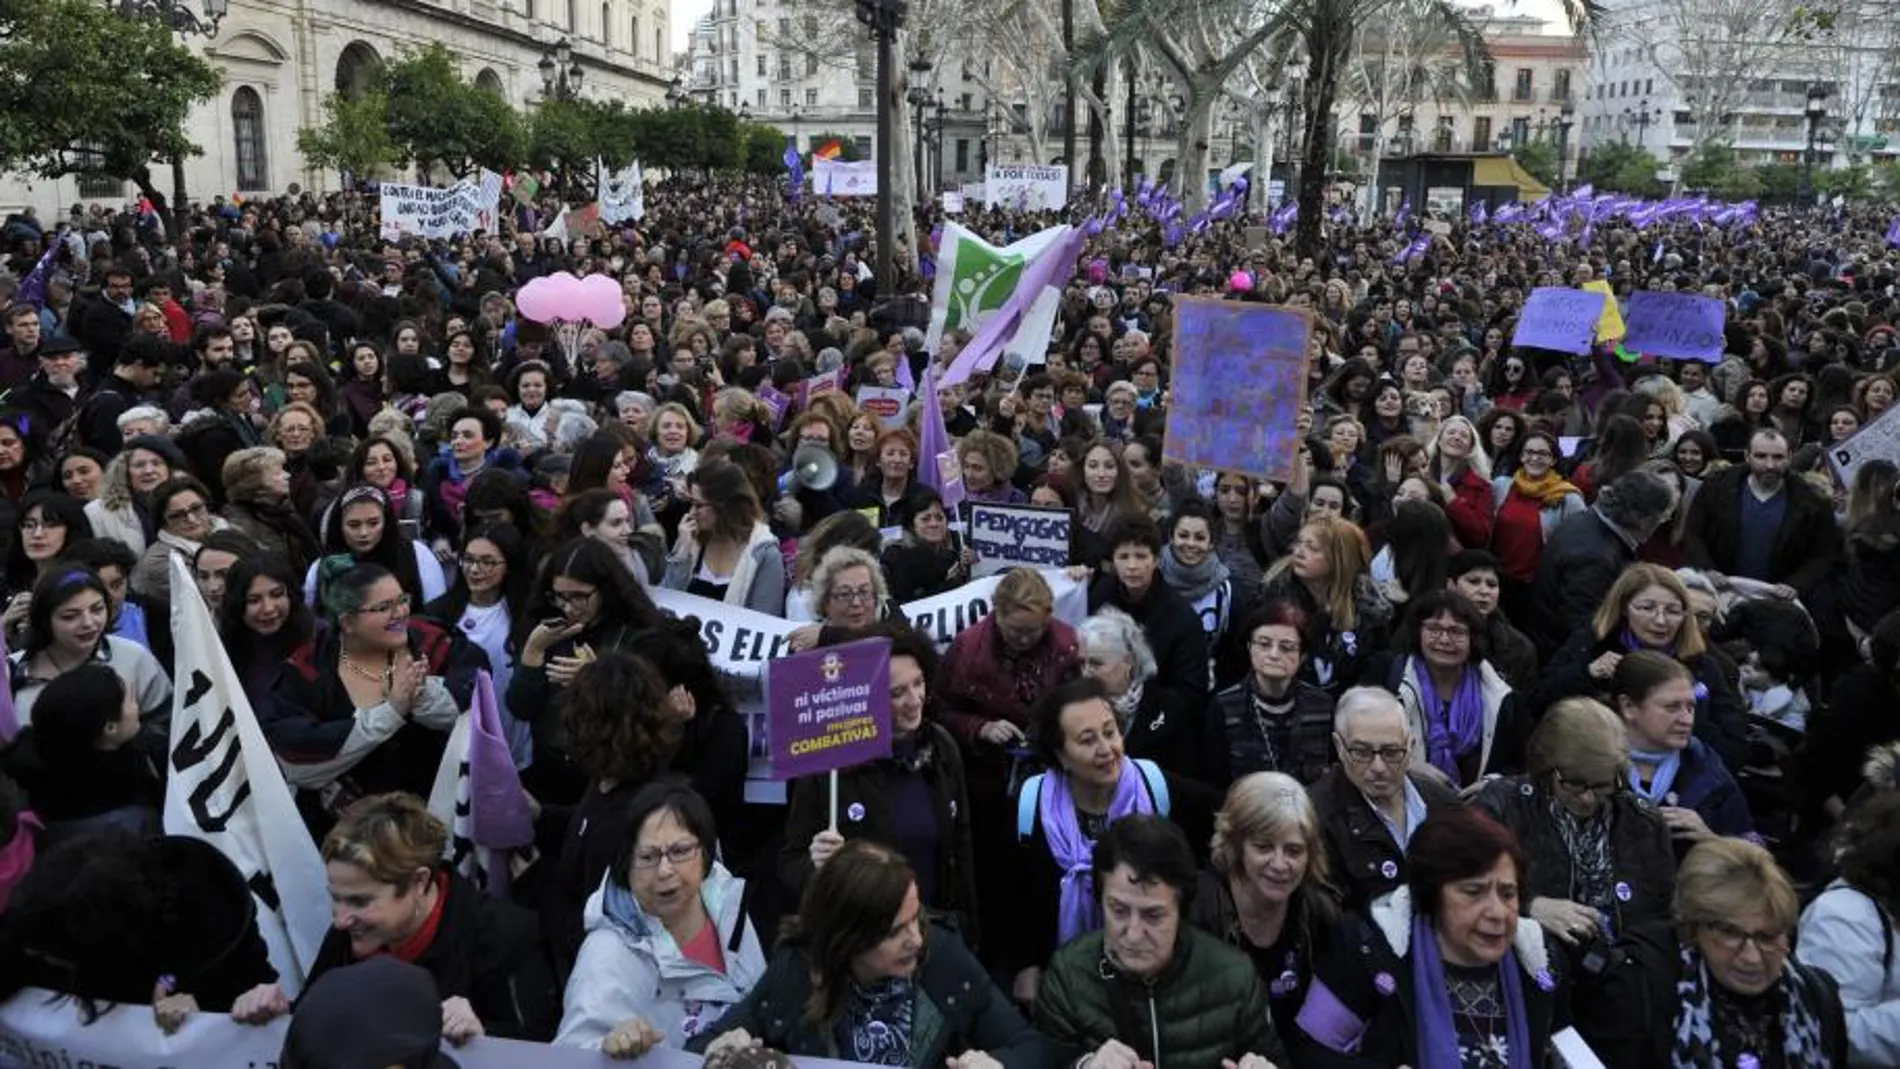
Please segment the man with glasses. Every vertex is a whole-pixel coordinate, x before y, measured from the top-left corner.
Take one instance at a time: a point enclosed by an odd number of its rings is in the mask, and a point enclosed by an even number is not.
[[[1454,790],[1426,764],[1415,770],[1411,761],[1415,740],[1398,698],[1380,687],[1352,687],[1339,699],[1334,718],[1333,741],[1340,762],[1309,787],[1333,870],[1334,880],[1348,909],[1362,910],[1369,902],[1405,884],[1405,851],[1413,832],[1433,809],[1461,804]]]

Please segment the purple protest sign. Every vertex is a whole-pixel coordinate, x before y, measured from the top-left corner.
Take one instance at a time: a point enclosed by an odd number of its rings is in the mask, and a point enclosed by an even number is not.
[[[1559,287],[1542,287],[1532,290],[1521,312],[1512,340],[1514,346],[1538,348],[1577,354],[1588,352],[1594,340],[1597,323],[1602,313],[1605,297],[1599,293]]]
[[[1631,294],[1624,316],[1627,332],[1622,344],[1628,350],[1649,355],[1716,363],[1721,361],[1725,344],[1726,305],[1722,300],[1691,293],[1640,291]]]
[[[793,402],[791,397],[776,389],[768,382],[762,382],[755,391],[755,396],[773,411],[773,430],[782,429],[785,417]]]
[[[1181,298],[1173,304],[1175,370],[1164,432],[1163,458],[1193,468],[1235,472],[1265,480],[1285,480],[1299,445],[1295,419],[1306,400],[1306,365],[1312,318],[1298,309],[1204,298]]]
[[[782,780],[822,773],[889,756],[892,744],[889,687],[890,640],[869,639],[780,657],[768,662],[766,677],[769,751],[773,779]]]

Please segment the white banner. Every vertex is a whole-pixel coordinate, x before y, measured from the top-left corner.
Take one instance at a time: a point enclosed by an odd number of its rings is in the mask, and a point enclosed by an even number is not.
[[[173,591],[171,625],[175,643],[174,700],[164,822],[165,833],[201,839],[221,850],[251,886],[259,928],[286,994],[298,994],[331,921],[325,869],[190,573],[176,554],[170,563]]]
[[[120,1005],[102,1014],[91,1025],[81,1025],[76,1005],[42,989],[28,988],[0,1006],[0,1066],[70,1069],[91,1066],[119,1069],[218,1069],[277,1066],[284,1045],[288,1017],[260,1026],[239,1025],[223,1014],[195,1013],[175,1034],[167,1036],[156,1027],[150,1006]],[[614,1060],[597,1051],[481,1036],[458,1048],[442,1048],[463,1069],[700,1069],[703,1057],[661,1047],[636,1060]],[[794,1061],[804,1069],[849,1069],[857,1063],[801,1058]],[[376,1028],[375,1020],[361,1021],[362,1027]]]
[[[1856,473],[1861,465],[1870,460],[1879,459],[1900,463],[1900,406],[1894,406],[1841,444],[1828,447],[1827,455],[1841,485],[1851,488]]]
[[[502,175],[484,168],[480,172],[480,179],[478,185],[478,203],[480,207],[477,220],[478,228],[491,233],[499,229],[499,203],[503,191],[504,179]]]
[[[972,503],[969,530],[969,543],[978,560],[971,574],[985,576],[1019,566],[1038,567],[1062,567],[1069,559],[1072,516],[1067,510],[1025,506]]]
[[[986,316],[1002,308],[1015,291],[1025,271],[1071,229],[1066,225],[1047,228],[999,249],[959,223],[946,223],[939,238],[931,314],[925,340],[926,352],[937,354],[945,330],[960,328],[975,334]],[[1048,286],[1036,298],[1005,350],[1021,354],[1027,363],[1043,362],[1063,295],[1059,286]]]
[[[812,173],[813,190],[819,195],[829,197],[861,197],[876,196],[878,191],[877,166],[874,160],[846,161],[817,158]]]
[[[940,196],[942,210],[947,214],[961,214],[964,210],[965,201],[964,194],[959,191],[945,191]]]
[[[380,183],[380,236],[385,240],[397,240],[404,237],[447,238],[471,232],[479,227],[484,208],[482,188],[469,180],[464,180],[444,189],[390,182]]]
[[[985,201],[990,208],[1003,207],[1023,211],[1059,210],[1066,207],[1069,182],[1068,165],[992,164],[987,168],[985,184]]]
[[[603,161],[597,161],[598,180],[596,200],[599,206],[599,217],[603,223],[616,224],[626,221],[641,221],[645,216],[642,166],[636,159],[620,172],[610,172]]]

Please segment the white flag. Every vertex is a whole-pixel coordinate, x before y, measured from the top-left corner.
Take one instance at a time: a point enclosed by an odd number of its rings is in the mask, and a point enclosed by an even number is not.
[[[164,824],[166,834],[198,838],[218,848],[236,867],[251,887],[257,911],[257,923],[284,991],[293,998],[300,991],[331,921],[325,869],[192,577],[177,554],[170,561],[173,596],[171,622],[176,651],[174,698]]]
[[[987,314],[1001,309],[1014,293],[1021,278],[1038,257],[1052,249],[1071,228],[1067,225],[1051,227],[999,249],[959,223],[945,223],[938,246],[931,315],[925,341],[926,352],[936,354],[945,330],[961,328],[974,334]],[[1061,288],[1051,285],[1035,299],[1012,338],[1005,344],[1005,351],[1021,354],[1027,363],[1043,363],[1061,301]]]
[[[642,165],[636,160],[621,172],[610,172],[603,161],[597,160],[598,183],[596,200],[599,206],[599,217],[603,223],[616,224],[626,221],[641,221],[645,216]]]

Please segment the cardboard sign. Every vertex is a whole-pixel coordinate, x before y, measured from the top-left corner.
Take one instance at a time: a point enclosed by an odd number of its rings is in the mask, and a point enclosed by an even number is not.
[[[835,369],[830,372],[821,373],[801,381],[798,386],[797,399],[800,410],[808,408],[811,399],[821,394],[841,389],[842,369]]]
[[[1631,294],[1626,315],[1627,327],[1624,343],[1626,349],[1648,355],[1720,363],[1725,345],[1726,304],[1721,300],[1691,293],[1640,291]]]
[[[945,191],[940,195],[942,210],[947,214],[961,214],[964,210],[964,195],[959,191]]]
[[[989,207],[1005,207],[1026,211],[1055,211],[1067,206],[1069,171],[1067,164],[1045,165],[1023,164],[991,164],[985,173],[985,199]]]
[[[1858,468],[1869,460],[1880,459],[1900,463],[1900,406],[1889,409],[1878,418],[1845,441],[1827,448],[1828,459],[1842,486],[1851,487]]]
[[[1163,459],[1196,468],[1234,472],[1265,480],[1283,481],[1289,477],[1300,439],[1296,423],[1306,404],[1306,361],[1312,322],[1310,313],[1300,309],[1243,303],[1203,297],[1175,300],[1175,370],[1165,430]]]
[[[1532,291],[1521,312],[1512,340],[1512,346],[1539,348],[1571,353],[1585,353],[1591,349],[1606,298],[1599,293],[1560,287],[1540,287]]]
[[[861,386],[856,397],[859,409],[873,415],[885,430],[903,426],[907,404],[911,395],[909,390],[899,387]]]
[[[1025,506],[973,503],[970,510],[969,544],[978,559],[970,572],[974,578],[1020,566],[1039,568],[1062,568],[1069,563],[1073,517],[1067,510]]]
[[[783,780],[832,771],[890,755],[891,749],[891,718],[889,684],[890,640],[869,639],[780,657],[768,663],[766,678],[769,747],[772,779]]]

